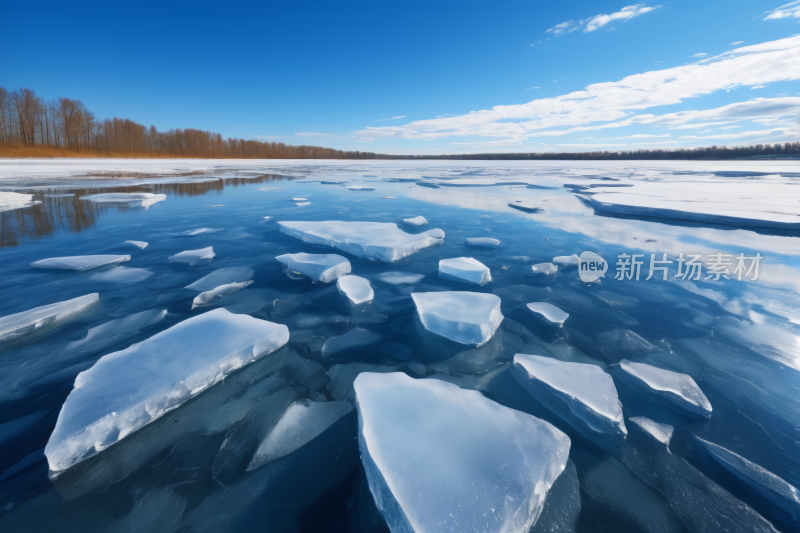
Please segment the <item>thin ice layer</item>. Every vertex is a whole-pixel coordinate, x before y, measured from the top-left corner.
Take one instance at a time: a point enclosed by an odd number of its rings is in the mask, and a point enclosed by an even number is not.
[[[216,255],[213,250],[213,247],[210,246],[205,248],[194,250],[187,250],[169,257],[169,262],[182,262],[193,266],[210,262]]]
[[[562,326],[569,316],[570,315],[557,307],[547,302],[533,302],[526,304],[526,307],[530,313],[537,317],[548,324],[560,327]]]
[[[148,242],[142,241],[130,240],[128,240],[123,243],[123,245],[130,248],[145,249],[149,244]]]
[[[33,194],[27,194],[11,192],[0,192],[0,212],[7,211],[29,207],[41,203],[40,201],[33,201]]]
[[[674,431],[674,427],[670,425],[659,423],[645,417],[630,417],[629,421],[633,422],[653,438],[664,445],[668,446]]]
[[[480,285],[484,285],[492,280],[489,268],[479,261],[473,258],[467,257],[458,257],[460,258],[444,259],[439,261],[439,275],[443,277]]]
[[[466,244],[470,246],[483,247],[492,247],[499,246],[500,242],[498,239],[492,238],[480,237],[475,238],[466,238]]]
[[[279,262],[287,269],[304,275],[314,280],[329,283],[350,272],[351,268],[350,262],[344,257],[336,254],[318,254],[297,253],[293,254],[285,254],[274,258]]]
[[[514,358],[513,374],[522,385],[536,396],[539,392],[539,387],[543,386],[567,404],[571,412],[591,429],[597,432],[626,435],[627,431],[623,420],[622,407],[612,378],[600,368],[594,365],[561,361],[553,358],[524,354],[516,354]]]
[[[54,431],[45,449],[50,468],[55,474],[103,450],[184,403],[223,379],[233,371],[275,351],[289,341],[288,327],[243,315],[233,314],[224,309],[216,309],[184,321],[124,350],[104,356],[89,369],[79,374],[73,390],[63,405]]]
[[[466,390],[436,379],[413,379],[402,373],[381,374],[361,373],[354,382],[359,418],[359,446],[370,490],[391,531],[396,532],[435,532],[446,531],[517,532],[527,531],[538,519],[551,486],[564,469],[568,459],[570,439],[550,424],[533,416],[497,404],[476,391]]]
[[[218,269],[200,279],[185,287],[187,289],[200,292],[208,291],[220,286],[232,283],[239,283],[251,280],[254,272],[252,268],[246,267],[227,267]]]
[[[0,342],[7,342],[41,329],[45,327],[52,326],[76,316],[86,311],[99,302],[99,293],[93,293],[87,295],[56,303],[42,306],[22,312],[9,315],[0,318]]]
[[[333,247],[354,255],[372,260],[395,261],[428,247],[441,244],[444,238],[444,232],[438,228],[414,235],[401,231],[396,224],[373,222],[315,221],[289,221],[277,223],[283,233],[308,243]]]
[[[44,259],[33,262],[30,266],[35,268],[48,269],[56,269],[82,271],[128,261],[131,259],[130,255],[86,255],[82,256],[69,256]]]
[[[427,330],[461,344],[481,346],[492,337],[504,318],[500,309],[501,298],[493,294],[458,291],[411,293],[420,321]]]
[[[337,287],[340,293],[344,295],[352,305],[358,305],[370,301],[374,298],[374,292],[368,280],[359,276],[351,275],[347,275],[337,278]]]
[[[211,305],[228,295],[240,291],[254,282],[250,280],[242,282],[225,284],[200,294],[193,299],[192,309]]]
[[[123,205],[128,205],[132,207],[140,207],[146,209],[159,202],[166,200],[166,194],[142,193],[101,193],[83,196],[82,195],[81,200],[87,200],[96,203]]]
[[[693,413],[710,417],[712,406],[692,377],[685,374],[674,372],[645,364],[633,362],[623,359],[619,364],[623,377],[633,381],[637,384],[650,390]]]

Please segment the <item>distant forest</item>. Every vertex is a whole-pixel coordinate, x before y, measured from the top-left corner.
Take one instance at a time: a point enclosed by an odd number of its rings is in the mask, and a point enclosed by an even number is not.
[[[22,88],[9,91],[0,86],[0,156],[71,156],[162,157],[280,159],[370,159],[519,160],[639,160],[731,159],[744,157],[800,155],[800,142],[792,142],[735,147],[719,146],[665,150],[605,151],[574,153],[503,153],[446,155],[392,155],[355,151],[344,151],[323,147],[221,137],[219,133],[189,128],[158,131],[155,126],[148,127],[132,120],[117,117],[100,120],[80,100],[68,98],[46,100],[31,89]]]

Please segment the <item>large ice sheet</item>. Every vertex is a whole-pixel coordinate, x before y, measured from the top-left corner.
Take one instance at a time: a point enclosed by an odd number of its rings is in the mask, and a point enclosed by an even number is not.
[[[62,407],[55,429],[45,449],[51,471],[55,475],[75,464],[96,454],[179,406],[225,378],[231,372],[275,351],[289,341],[288,327],[247,316],[233,314],[224,309],[216,309],[184,321],[124,350],[103,356],[94,366],[78,375],[74,388]]]
[[[685,410],[693,414],[704,416],[711,416],[712,406],[692,377],[685,374],[674,372],[645,364],[633,362],[623,359],[619,365],[621,371],[620,376],[629,381],[652,392]]]
[[[169,262],[182,262],[192,266],[203,264],[210,262],[215,256],[212,245],[205,248],[194,250],[187,250],[169,257]]]
[[[396,532],[478,531],[485,532],[527,532],[540,515],[550,488],[564,469],[568,458],[571,439],[550,424],[525,413],[501,406],[476,391],[462,389],[452,384],[433,379],[415,380],[402,373],[381,374],[361,373],[354,383],[359,417],[359,446],[370,490],[391,531]]]
[[[85,255],[83,256],[71,256],[51,258],[39,260],[31,263],[31,267],[45,269],[57,269],[83,271],[104,266],[125,262],[130,260],[130,255]]]
[[[550,392],[566,404],[573,415],[592,430],[597,432],[624,436],[628,434],[623,419],[622,408],[612,378],[600,368],[594,365],[561,361],[553,358],[518,353],[514,358],[513,374],[520,383],[537,398],[542,397],[542,392]]]
[[[344,295],[352,305],[358,305],[370,301],[374,298],[374,292],[368,280],[359,276],[351,275],[347,275],[337,278],[337,287],[340,293]]]
[[[336,254],[318,254],[297,253],[293,254],[285,254],[274,258],[279,262],[287,269],[304,275],[314,280],[329,283],[350,272],[351,268],[350,262],[344,257]]]
[[[318,436],[340,419],[352,411],[353,407],[349,401],[317,402],[306,400],[300,400],[290,405],[286,411],[264,440],[260,444],[247,468],[248,471],[257,469],[266,464],[289,454],[303,446]]]
[[[159,202],[166,200],[166,194],[142,193],[101,193],[83,196],[82,195],[81,200],[86,200],[97,203],[120,205],[127,205],[133,207],[138,207],[146,209]]]
[[[26,194],[11,192],[0,192],[0,212],[7,211],[29,207],[41,203],[40,201],[33,201],[33,194]]]
[[[53,326],[76,316],[90,309],[99,301],[99,293],[93,293],[87,295],[56,303],[42,306],[26,311],[5,316],[0,319],[0,343],[14,340],[18,338],[46,327]]]
[[[439,275],[444,278],[457,280],[480,285],[484,285],[492,280],[489,268],[479,261],[473,258],[467,257],[458,257],[460,258],[444,259],[439,261]]]
[[[311,244],[330,246],[354,255],[372,260],[395,261],[428,247],[441,244],[444,238],[444,232],[438,228],[414,235],[401,231],[396,224],[372,222],[318,221],[288,221],[278,223],[280,229],[283,233]]]
[[[445,291],[441,292],[411,293],[420,320],[426,329],[453,341],[463,344],[481,346],[492,337],[504,318],[500,309],[501,300],[498,296],[491,294],[460,291]]]

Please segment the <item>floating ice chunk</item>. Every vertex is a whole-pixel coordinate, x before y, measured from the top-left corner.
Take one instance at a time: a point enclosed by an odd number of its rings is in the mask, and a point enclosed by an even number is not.
[[[419,319],[427,330],[461,344],[481,346],[492,337],[503,319],[500,309],[501,298],[493,294],[457,291],[412,293]]]
[[[577,266],[580,260],[578,255],[574,254],[570,256],[557,256],[553,258],[553,263],[564,266]]]
[[[300,207],[304,207],[309,205],[312,203],[310,202],[298,202],[297,201],[296,206]]]
[[[796,488],[771,472],[741,456],[727,449],[698,437],[698,441],[716,461],[740,480],[753,489],[775,507],[784,522],[791,524],[797,524],[800,519],[800,491]]]
[[[546,323],[552,325],[560,327],[562,326],[569,316],[569,314],[549,303],[545,302],[534,302],[526,304],[526,307],[530,313],[539,318]]]
[[[531,269],[534,275],[543,275],[548,276],[556,274],[558,270],[558,268],[555,264],[551,263],[539,263],[541,264],[532,265]]]
[[[125,266],[116,266],[108,270],[94,274],[88,278],[88,281],[95,282],[126,284],[130,284],[137,283],[146,279],[153,275],[153,272],[145,269],[124,267]]]
[[[347,297],[351,304],[356,305],[370,301],[374,298],[374,292],[368,280],[359,276],[351,275],[346,275],[338,278],[337,283],[337,287],[340,293]]]
[[[312,279],[326,283],[329,283],[350,272],[351,266],[348,260],[342,256],[335,254],[319,254],[298,253],[294,254],[285,254],[274,258],[286,268],[291,271],[297,272]]]
[[[198,228],[191,230],[183,231],[175,235],[188,236],[194,236],[203,234],[214,233],[221,230],[219,229],[201,227],[203,228]]]
[[[570,438],[548,423],[525,413],[504,407],[488,399],[477,391],[467,390],[436,379],[413,379],[402,373],[383,374],[361,373],[354,382],[359,420],[359,447],[370,490],[391,531],[397,532],[450,531],[513,532],[528,531],[541,514],[550,487],[566,467],[570,445]]]
[[[428,247],[441,244],[444,238],[444,232],[438,228],[414,235],[401,231],[396,224],[373,222],[313,221],[289,221],[278,223],[281,232],[308,243],[333,247],[354,255],[372,260],[395,261]]]
[[[128,205],[132,207],[140,207],[146,209],[159,202],[163,201],[167,198],[165,194],[141,193],[101,193],[81,197],[81,200],[87,200],[96,203],[123,205]]]
[[[243,282],[226,284],[200,294],[193,299],[192,309],[211,305],[228,295],[243,289],[253,283],[253,280]]]
[[[150,244],[147,242],[141,241],[127,240],[122,244],[128,247],[140,249],[144,249]]]
[[[375,276],[382,282],[394,285],[407,284],[413,284],[418,282],[425,277],[423,274],[418,274],[395,271],[388,271]]]
[[[374,187],[364,186],[356,186],[352,185],[354,186],[346,186],[347,189],[352,190],[370,191],[374,191],[375,189]]]
[[[711,416],[712,406],[692,377],[685,374],[674,372],[645,364],[633,362],[623,359],[619,365],[621,371],[620,376],[624,379],[657,394],[691,413],[703,416]]]
[[[629,421],[633,422],[653,438],[668,447],[675,428],[671,425],[659,423],[645,417],[630,417]]]
[[[264,440],[260,444],[246,470],[254,470],[266,464],[289,454],[303,446],[317,437],[341,418],[353,410],[352,404],[347,401],[319,402],[300,400],[290,406]]]
[[[24,194],[12,192],[0,192],[0,212],[24,208],[42,203],[39,201],[33,201],[33,194]]]
[[[293,197],[292,200],[296,202],[305,202],[309,200],[307,198],[297,197]]]
[[[518,353],[514,358],[513,375],[531,394],[538,398],[543,397],[542,393],[551,393],[565,403],[573,415],[592,430],[601,433],[627,435],[622,412],[622,405],[618,397],[612,378],[601,369],[594,365],[561,361],[553,358]]]
[[[181,262],[186,263],[192,266],[203,264],[210,262],[216,255],[213,251],[213,247],[211,246],[205,248],[196,250],[190,250],[184,251],[169,257],[169,262]]]
[[[39,307],[0,318],[0,342],[7,342],[49,326],[54,326],[87,311],[99,301],[98,292],[65,301]]]
[[[265,220],[269,220],[273,217],[269,216],[264,216],[263,219]]]
[[[77,376],[74,388],[62,407],[55,429],[45,449],[51,471],[56,475],[65,469],[96,454],[140,428],[152,422],[222,380],[233,371],[275,351],[287,343],[289,336],[288,327],[247,316],[233,314],[224,309],[216,309],[184,321],[124,350],[104,356],[91,368]]]
[[[543,211],[543,209],[541,206],[530,200],[517,200],[517,201],[508,202],[508,206],[522,211],[533,213],[537,213]]]
[[[329,338],[322,347],[321,354],[324,359],[335,359],[340,354],[357,350],[376,343],[383,337],[380,334],[372,332],[362,328],[357,327],[342,335]]]
[[[422,216],[418,216],[416,217],[405,219],[403,219],[403,222],[410,225],[420,227],[428,224],[428,221]]]
[[[466,238],[466,244],[470,246],[481,247],[492,247],[499,246],[500,242],[498,239],[490,238],[479,237],[475,238]]]
[[[246,267],[227,267],[216,270],[184,288],[200,292],[209,291],[219,286],[234,283],[239,283],[251,280],[254,272],[252,268]]]
[[[33,262],[30,266],[35,268],[50,269],[57,269],[83,271],[104,266],[125,262],[131,259],[130,255],[87,255],[83,256],[74,256],[60,257],[44,259]]]
[[[480,262],[473,258],[465,257],[458,257],[460,258],[444,259],[439,261],[439,276],[444,278],[484,285],[492,280],[489,268]]]

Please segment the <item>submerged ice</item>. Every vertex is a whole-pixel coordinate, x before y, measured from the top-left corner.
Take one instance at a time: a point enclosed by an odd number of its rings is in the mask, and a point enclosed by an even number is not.
[[[76,256],[60,257],[44,259],[33,262],[31,266],[35,268],[46,269],[55,269],[83,271],[128,261],[131,259],[131,255],[86,255],[84,256]]]

